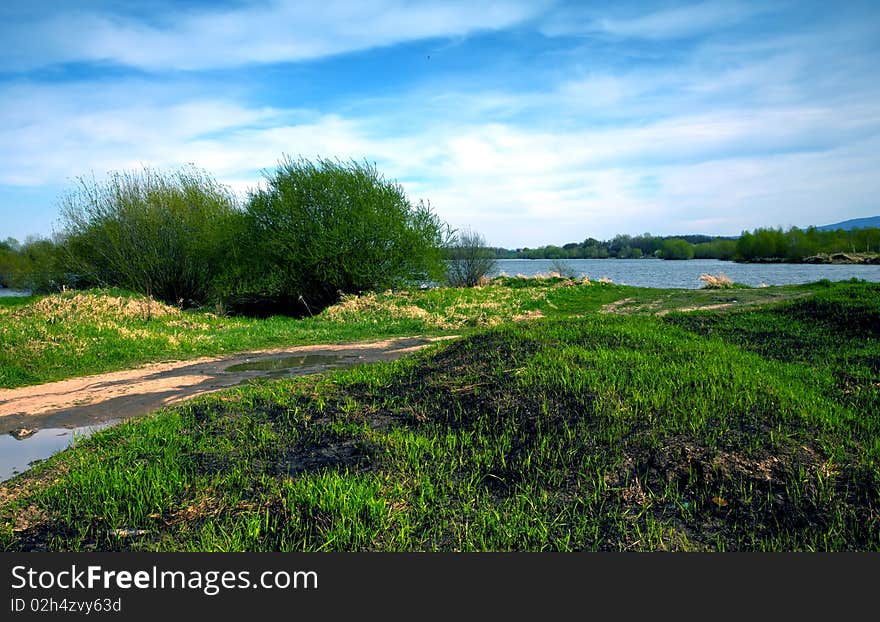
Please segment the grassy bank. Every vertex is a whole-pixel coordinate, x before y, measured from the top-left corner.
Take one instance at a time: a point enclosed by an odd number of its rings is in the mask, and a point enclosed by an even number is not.
[[[487,287],[468,289],[445,288],[383,293],[348,298],[314,317],[299,319],[279,316],[263,319],[228,317],[204,311],[185,311],[118,290],[94,290],[31,298],[0,298],[0,388],[8,388],[127,368],[148,362],[210,356],[255,349],[321,343],[335,343],[404,335],[458,333],[541,316],[564,316],[595,311],[608,303],[624,298],[645,302],[658,301],[658,308],[675,308],[683,296],[693,303],[692,295],[710,302],[751,296],[764,301],[796,291],[778,287],[751,291],[731,297],[730,293],[707,291],[682,294],[681,290],[643,290],[596,283],[559,279],[502,279]]]
[[[812,295],[763,306],[656,315],[667,293],[627,290],[599,295],[562,286],[546,296],[562,317],[498,325],[394,363],[360,367],[313,377],[262,383],[228,391],[101,432],[5,485],[0,498],[0,547],[7,549],[108,550],[880,550],[880,286],[873,283],[811,285]],[[640,297],[649,313],[592,313],[615,300]]]
[[[262,319],[225,316],[203,311],[185,311],[119,290],[94,290],[25,299],[0,298],[0,388],[8,388],[131,367],[143,363],[162,360],[193,358],[255,349],[319,343],[334,343],[413,334],[441,334],[483,327],[539,313],[540,308],[549,309],[557,297],[550,286],[524,289],[490,287],[477,290],[446,289],[378,294],[348,298],[317,316],[301,319],[279,316]],[[597,285],[591,297],[598,303],[616,295],[612,288]]]

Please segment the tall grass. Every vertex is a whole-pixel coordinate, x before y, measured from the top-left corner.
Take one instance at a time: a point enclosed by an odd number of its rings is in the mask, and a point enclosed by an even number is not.
[[[705,273],[700,275],[699,280],[704,283],[703,287],[709,289],[728,289],[734,287],[734,282],[728,277],[722,273],[715,275]]]

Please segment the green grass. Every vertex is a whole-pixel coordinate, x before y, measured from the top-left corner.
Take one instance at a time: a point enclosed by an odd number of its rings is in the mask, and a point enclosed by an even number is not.
[[[316,316],[301,319],[279,316],[262,319],[224,316],[202,311],[181,311],[120,290],[95,290],[40,297],[0,298],[0,389],[9,388],[128,368],[154,361],[188,359],[257,349],[321,343],[335,343],[407,335],[463,334],[508,322],[544,316],[561,317],[591,313],[614,301],[626,298],[622,312],[655,312],[694,302],[732,299],[729,292],[638,289],[597,283],[589,285],[563,279],[520,279],[506,278],[486,287],[470,289],[443,288],[382,293],[347,299]],[[744,300],[769,300],[796,294],[798,288],[769,288],[750,292]]]
[[[0,506],[0,548],[11,550],[377,550],[381,551],[634,550],[880,550],[880,286],[861,282],[814,286],[815,294],[766,306],[662,315],[597,313],[498,325],[392,363],[363,366],[318,376],[259,383],[209,396],[102,432],[7,483]],[[570,302],[597,309],[608,300]],[[658,292],[632,292],[649,302]]]
[[[318,316],[301,319],[279,316],[262,319],[223,316],[201,311],[180,311],[119,290],[96,290],[41,297],[0,299],[0,388],[8,388],[127,368],[152,361],[184,359],[256,349],[318,343],[337,343],[393,336],[460,332],[503,321],[543,303],[532,300],[533,292],[496,288],[478,295],[468,290],[441,289],[422,292],[371,295],[332,307]],[[504,305],[493,301],[497,297]]]
[[[17,307],[29,304],[39,298],[38,296],[31,295],[27,296],[0,296],[0,308],[10,308]]]
[[[126,368],[152,361],[189,358],[288,345],[327,342],[340,342],[414,333],[424,329],[421,322],[405,318],[378,324],[361,317],[354,321],[331,321],[320,318],[295,319],[277,316],[266,319],[234,318],[203,312],[184,312],[120,291],[93,290],[85,293],[73,292],[54,296],[33,298],[28,304],[0,307],[0,388],[7,388]]]

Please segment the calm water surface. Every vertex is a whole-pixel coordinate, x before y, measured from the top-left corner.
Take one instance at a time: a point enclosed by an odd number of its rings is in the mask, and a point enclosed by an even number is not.
[[[21,296],[29,296],[30,292],[26,291],[4,288],[0,287],[0,297],[5,297],[10,296],[8,297]]]
[[[558,261],[578,277],[585,275],[595,281],[605,276],[617,284],[646,287],[699,289],[703,284],[698,278],[704,273],[715,275],[722,273],[734,281],[752,286],[800,284],[826,279],[837,281],[855,278],[873,282],[880,282],[880,265],[822,265],[800,264],[751,264],[712,260],[669,261],[654,259],[570,259]],[[497,273],[503,272],[509,276],[520,274],[528,276],[550,272],[553,268],[554,260],[536,259],[497,260]]]
[[[0,435],[0,482],[7,480],[17,474],[27,470],[31,465],[67,448],[78,438],[87,436],[116,422],[111,421],[98,425],[69,428],[47,428],[38,430],[32,435],[22,439],[18,439],[12,434],[6,434]]]

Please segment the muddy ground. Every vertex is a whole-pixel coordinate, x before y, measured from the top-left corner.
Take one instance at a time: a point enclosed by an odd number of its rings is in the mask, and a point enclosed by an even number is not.
[[[257,378],[303,375],[363,363],[394,360],[447,337],[407,337],[377,341],[330,345],[324,344],[248,352],[229,356],[157,363],[135,369],[108,373],[13,389],[0,389],[0,433],[26,437],[43,428],[75,428],[100,424],[142,415],[160,408],[206,393],[241,384]]]

